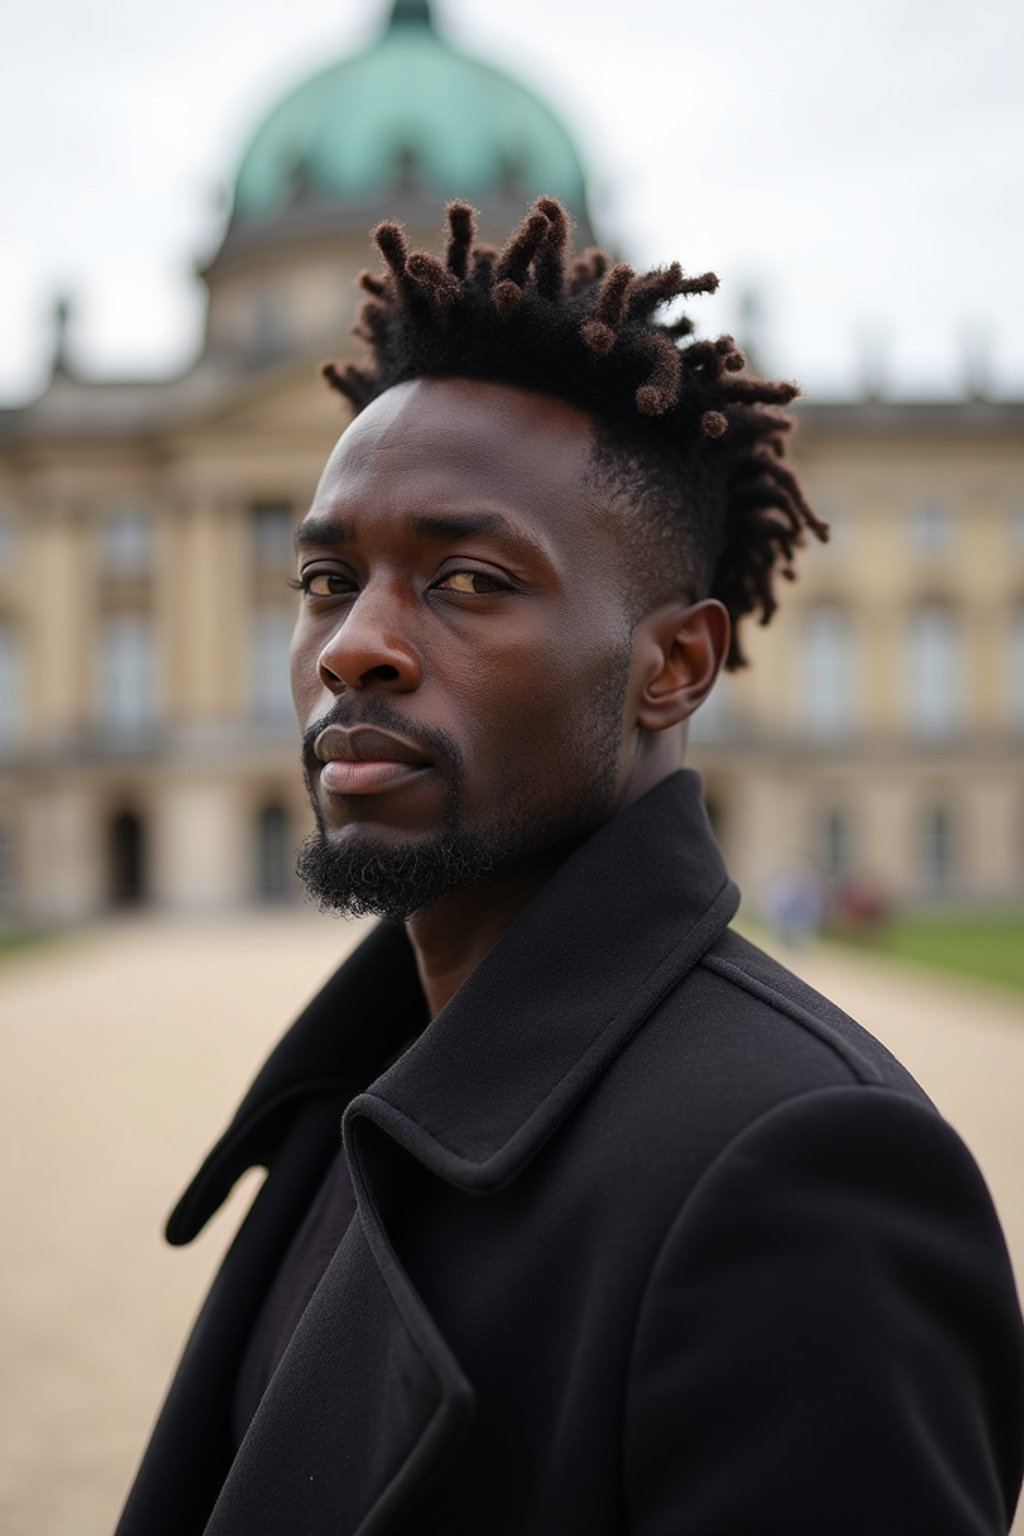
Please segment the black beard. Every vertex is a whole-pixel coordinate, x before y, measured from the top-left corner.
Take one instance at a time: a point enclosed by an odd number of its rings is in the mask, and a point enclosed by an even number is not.
[[[312,748],[318,734],[330,724],[352,725],[351,711],[340,699],[333,710],[306,731],[303,741],[304,775],[318,826],[300,847],[295,868],[311,899],[324,911],[350,916],[375,916],[404,919],[430,906],[452,890],[479,884],[495,873],[538,860],[555,860],[565,857],[614,813],[621,711],[628,666],[628,653],[619,669],[593,694],[591,719],[587,722],[589,776],[582,777],[571,801],[555,808],[532,803],[529,783],[501,805],[479,833],[462,825],[461,798],[464,765],[457,744],[444,733],[418,726],[413,739],[447,768],[448,790],[444,822],[432,839],[396,844],[350,828],[342,844],[327,834],[313,780],[320,766]],[[371,724],[409,738],[409,727],[384,696],[377,694],[360,701],[359,723]]]
[[[371,915],[403,919],[430,905],[453,888],[471,885],[486,879],[495,869],[495,854],[478,840],[446,827],[432,841],[385,847],[370,835],[350,837],[344,846],[338,846],[319,828],[300,847],[295,868],[311,897],[322,911],[355,917]]]
[[[304,774],[317,825],[298,851],[296,871],[319,909],[355,917],[371,915],[404,918],[431,904],[453,886],[483,880],[493,867],[485,850],[459,830],[459,808],[463,773],[461,755],[455,743],[442,731],[419,729],[415,741],[446,767],[448,785],[444,824],[434,840],[397,846],[351,829],[343,845],[336,844],[327,833],[313,780],[320,767],[313,748],[317,737],[329,724],[351,725],[350,711],[340,699],[332,710],[303,734]],[[358,720],[409,737],[408,727],[383,696],[375,695],[363,701]]]

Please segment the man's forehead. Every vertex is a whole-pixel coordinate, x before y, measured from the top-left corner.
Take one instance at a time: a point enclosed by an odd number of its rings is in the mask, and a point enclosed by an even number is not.
[[[488,381],[462,380],[414,380],[392,387],[369,405],[345,430],[328,460],[318,491],[318,500],[334,498],[368,480],[380,485],[401,476],[443,485],[446,479],[506,491],[513,485],[529,496],[582,487],[594,440],[592,420],[581,410],[555,398]]]

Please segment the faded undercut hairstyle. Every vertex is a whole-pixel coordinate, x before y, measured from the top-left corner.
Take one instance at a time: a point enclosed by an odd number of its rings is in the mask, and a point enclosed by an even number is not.
[[[456,378],[494,381],[561,398],[589,413],[595,424],[594,479],[630,520],[630,582],[637,615],[674,596],[719,598],[729,612],[733,633],[726,665],[731,670],[747,664],[737,625],[749,613],[767,625],[775,610],[774,575],[792,579],[794,553],[808,531],[825,541],[829,527],[810,509],[784,451],[794,417],[784,409],[800,391],[791,383],[752,377],[732,337],[694,341],[691,319],[658,320],[658,309],[678,297],[713,293],[719,281],[713,273],[687,277],[677,263],[641,274],[595,247],[570,261],[570,219],[557,199],[541,197],[500,251],[475,243],[475,212],[463,201],[447,205],[444,259],[408,248],[401,226],[387,220],[372,233],[385,265],[381,273],[361,272],[359,282],[366,295],[353,330],[371,347],[365,365],[324,364],[324,377],[359,412],[388,388],[414,378]]]

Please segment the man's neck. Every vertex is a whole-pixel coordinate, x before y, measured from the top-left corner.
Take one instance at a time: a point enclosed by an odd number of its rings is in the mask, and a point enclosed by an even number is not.
[[[452,891],[429,908],[413,915],[405,925],[416,956],[419,975],[431,1017],[437,1014],[507,930],[561,861],[553,858],[519,867],[485,883]]]
[[[431,907],[413,915],[406,924],[431,1018],[435,1016],[500,939],[543,884],[548,880],[565,857],[565,851],[514,868],[484,883],[451,891]],[[615,810],[622,810],[676,770],[680,764],[679,739],[665,732],[645,734],[635,763],[619,797]]]

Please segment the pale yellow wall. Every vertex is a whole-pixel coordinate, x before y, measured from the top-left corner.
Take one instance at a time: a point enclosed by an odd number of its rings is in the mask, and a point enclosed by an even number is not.
[[[965,726],[969,732],[1004,733],[1008,708],[1007,643],[1011,615],[1024,596],[1024,553],[1014,547],[1010,511],[1024,497],[1024,442],[1008,446],[953,437],[936,443],[863,441],[832,446],[819,440],[806,448],[804,474],[812,503],[838,503],[846,514],[834,548],[809,539],[798,560],[799,578],[794,585],[779,584],[781,607],[767,632],[747,626],[748,650],[755,665],[737,683],[734,694],[744,715],[765,729],[801,729],[801,623],[816,602],[839,603],[852,615],[857,637],[863,731],[868,735],[906,736],[906,637],[909,614],[915,602],[948,602],[962,623],[965,655]],[[914,548],[909,525],[914,504],[929,490],[950,501],[955,529],[949,552],[924,559]]]
[[[246,899],[247,831],[235,786],[224,774],[165,784],[158,802],[156,820],[155,899],[172,909],[191,911],[229,907]]]
[[[365,241],[359,241],[348,251],[314,249],[283,259],[277,254],[250,260],[226,273],[212,285],[208,314],[209,345],[243,352],[252,348],[258,337],[258,315],[261,303],[267,299],[280,306],[289,346],[322,350],[326,356],[344,345],[355,304],[354,278],[365,262]]]
[[[381,263],[369,245],[367,228],[346,237],[311,238],[305,243],[290,242],[286,249],[250,249],[222,255],[205,276],[209,289],[207,335],[210,348],[241,352],[251,349],[257,331],[260,306],[266,298],[282,309],[291,350],[305,350],[324,357],[352,349],[348,330],[363,295],[356,287],[356,276],[364,267],[376,268]],[[410,247],[436,248],[438,233],[436,227],[407,223],[406,234]]]
[[[87,725],[92,702],[93,682],[89,641],[94,625],[96,592],[93,550],[85,520],[73,505],[46,498],[27,541],[26,562],[30,570],[47,573],[38,587],[32,583],[26,598],[28,709],[28,742],[62,740],[75,735]]]
[[[103,852],[96,794],[88,779],[68,775],[62,782],[51,775],[23,786],[18,826],[26,884],[25,914],[34,921],[52,923],[77,922],[103,908],[105,898]]]

